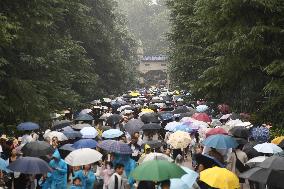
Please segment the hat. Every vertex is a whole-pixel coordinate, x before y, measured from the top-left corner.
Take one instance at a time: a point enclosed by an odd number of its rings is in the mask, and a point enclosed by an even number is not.
[[[4,134],[0,137],[0,139],[8,140],[7,136]]]

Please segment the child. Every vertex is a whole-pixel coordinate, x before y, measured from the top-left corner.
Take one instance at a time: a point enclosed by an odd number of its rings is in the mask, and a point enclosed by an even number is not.
[[[84,189],[81,183],[81,182],[80,178],[77,177],[73,179],[73,183],[70,189]]]
[[[102,166],[100,173],[100,176],[103,177],[104,185],[103,184],[103,189],[107,189],[108,187],[109,182],[110,178],[114,172],[113,165],[111,162],[106,162],[106,164]]]

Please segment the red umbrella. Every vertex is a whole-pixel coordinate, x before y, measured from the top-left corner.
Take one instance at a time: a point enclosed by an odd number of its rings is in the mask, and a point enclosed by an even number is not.
[[[193,118],[200,121],[207,122],[211,122],[212,121],[210,117],[205,113],[197,113],[193,114],[192,118]]]
[[[221,134],[227,135],[229,133],[227,131],[222,128],[213,128],[209,130],[206,134],[206,138],[212,135]]]

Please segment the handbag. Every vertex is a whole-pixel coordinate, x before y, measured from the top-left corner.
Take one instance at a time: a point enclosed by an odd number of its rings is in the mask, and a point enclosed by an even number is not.
[[[240,173],[244,172],[250,169],[250,167],[249,166],[242,163],[239,159],[236,153],[237,152],[234,152],[236,157],[236,167]]]

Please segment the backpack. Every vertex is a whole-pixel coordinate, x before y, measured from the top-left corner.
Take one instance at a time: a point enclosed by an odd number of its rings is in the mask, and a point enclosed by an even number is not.
[[[251,168],[247,165],[242,163],[239,159],[236,153],[237,152],[234,152],[236,157],[236,167],[240,173],[242,173],[250,169]]]

